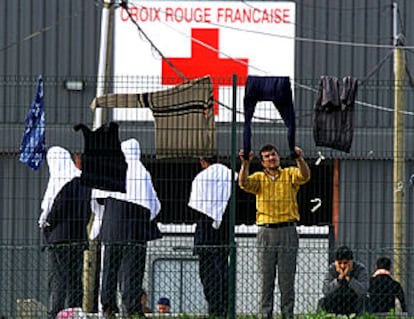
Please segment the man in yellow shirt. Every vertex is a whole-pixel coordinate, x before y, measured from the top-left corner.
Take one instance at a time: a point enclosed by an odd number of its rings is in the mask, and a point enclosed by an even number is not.
[[[281,168],[279,155],[275,146],[268,144],[262,147],[260,151],[260,158],[263,171],[249,175],[249,169],[250,163],[253,158],[253,152],[249,153],[248,160],[244,158],[243,149],[239,153],[242,163],[239,175],[239,186],[245,191],[256,195],[256,223],[259,227],[257,235],[259,272],[261,293],[260,310],[261,317],[267,319],[272,318],[273,311],[276,265],[278,268],[278,282],[281,293],[281,312],[283,318],[293,318],[295,294],[294,285],[296,269],[296,261],[298,249],[298,235],[296,229],[296,224],[300,219],[297,200],[297,195],[299,187],[310,180],[310,169],[303,157],[303,152],[299,147],[295,147],[297,167]]]

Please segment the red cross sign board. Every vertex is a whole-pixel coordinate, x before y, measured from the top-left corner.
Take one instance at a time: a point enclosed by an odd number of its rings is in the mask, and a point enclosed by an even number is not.
[[[115,93],[139,93],[164,89],[183,82],[183,78],[190,79],[210,75],[214,83],[213,93],[215,99],[222,103],[215,105],[216,121],[231,121],[232,91],[232,74],[239,75],[237,94],[238,121],[244,121],[243,110],[244,82],[247,75],[276,76],[289,76],[293,82],[294,68],[295,3],[290,1],[168,1],[128,1],[129,14],[125,9],[121,8],[115,12],[114,56]],[[153,121],[151,111],[140,109],[131,114],[131,110],[118,110],[113,114],[116,120],[131,119],[145,121]],[[254,113],[256,118],[277,119],[281,118],[276,109],[268,102],[259,102]],[[134,19],[150,41],[143,36],[131,19]],[[141,79],[148,79],[151,83],[147,85]],[[166,59],[162,59],[156,50],[159,50]]]

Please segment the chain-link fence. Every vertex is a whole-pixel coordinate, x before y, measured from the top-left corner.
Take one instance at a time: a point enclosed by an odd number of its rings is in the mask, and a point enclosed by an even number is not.
[[[100,152],[109,142],[105,139],[87,141],[97,122],[117,124],[119,142],[136,139],[140,147],[139,166],[148,173],[135,178],[137,187],[123,191],[103,188],[112,194],[88,195],[93,199],[106,198],[94,205],[92,217],[99,216],[103,227],[125,221],[115,232],[115,240],[102,239],[102,234],[89,242],[89,249],[83,253],[84,243],[72,245],[58,240],[46,246],[42,233],[49,225],[40,229],[38,223],[50,177],[49,162],[45,159],[36,172],[19,162],[19,149],[25,129],[25,120],[37,80],[32,77],[3,78],[1,117],[3,137],[1,144],[1,185],[2,207],[0,281],[0,314],[8,318],[47,318],[55,298],[65,301],[61,308],[81,308],[89,316],[141,314],[140,300],[145,291],[150,312],[145,316],[167,316],[157,312],[159,298],[173,316],[214,316],[245,317],[262,315],[260,253],[264,248],[257,244],[256,197],[240,189],[236,180],[231,180],[229,197],[225,197],[228,220],[222,226],[226,231],[223,241],[196,245],[198,221],[210,227],[213,220],[206,219],[189,205],[194,178],[203,170],[199,159],[214,155],[234,174],[240,170],[239,150],[245,143],[244,79],[214,80],[197,88],[193,86],[163,86],[156,78],[112,79],[107,83],[109,89],[115,88],[118,95],[107,95],[93,101],[96,79],[92,77],[83,81],[84,91],[69,91],[60,78],[44,78],[45,152],[55,146],[64,148],[74,155],[74,164],[95,174],[95,183],[101,183],[112,167],[119,169],[114,153],[121,151],[121,145],[112,145],[102,164]],[[286,274],[294,274],[294,315],[309,315],[317,313],[329,264],[334,261],[335,249],[344,244],[352,249],[355,262],[365,264],[368,281],[374,272],[376,258],[387,256],[392,259],[391,275],[400,281],[404,290],[406,306],[403,312],[412,314],[413,278],[412,260],[414,239],[410,231],[412,225],[413,123],[409,107],[401,113],[404,119],[402,126],[394,127],[393,101],[394,82],[366,83],[359,87],[349,125],[353,126],[350,152],[315,144],[315,106],[320,79],[306,80],[298,79],[292,82],[295,117],[295,144],[301,147],[311,172],[311,180],[301,187],[297,195],[300,218],[296,227],[299,238],[295,265]],[[272,143],[278,147],[282,167],[296,167],[289,148],[289,126],[283,118],[283,110],[268,101],[258,103],[251,124],[251,145],[255,155],[250,168],[251,173],[262,170],[258,157],[261,144]],[[67,192],[75,192],[64,210],[78,213],[68,233],[81,229],[80,206],[71,207],[80,199],[80,184]],[[283,309],[280,290],[282,273],[277,275],[274,288],[273,313],[279,315]],[[160,210],[148,203],[151,193],[144,181],[150,181],[160,204]],[[413,95],[408,86],[403,85],[406,105],[412,105]],[[83,296],[69,294],[78,281],[80,277]],[[131,203],[134,208],[107,204],[113,199]],[[398,133],[404,137],[399,153],[394,150]],[[84,134],[72,128],[80,122],[86,126]],[[154,230],[158,229],[162,236],[141,237]],[[51,282],[65,283],[64,288],[52,286]],[[53,197],[48,210],[56,210]],[[112,205],[112,219],[108,217],[108,205]],[[54,195],[62,195],[64,183]],[[58,214],[56,223],[65,218]],[[230,87],[219,83],[234,83]],[[135,206],[145,207],[137,212]],[[89,223],[89,234],[94,227]],[[128,182],[128,169],[124,176]]]

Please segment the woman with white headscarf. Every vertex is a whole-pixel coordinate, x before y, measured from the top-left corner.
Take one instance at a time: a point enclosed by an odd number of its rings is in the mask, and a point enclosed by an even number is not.
[[[215,318],[227,318],[227,309],[229,266],[229,248],[228,248],[230,233],[228,205],[231,195],[232,182],[236,179],[236,175],[226,166],[218,162],[218,155],[213,156],[200,158],[200,164],[203,170],[197,174],[192,183],[190,197],[188,204],[194,214],[196,221],[196,227],[194,235],[194,254],[198,255],[199,267],[199,276],[203,286],[203,290],[208,306],[208,312],[210,317]]]
[[[91,216],[90,201],[91,189],[80,184],[81,171],[76,167],[69,152],[62,147],[54,146],[49,149],[47,156],[50,176],[41,206],[42,210],[38,223],[43,233],[46,247],[48,252],[49,271],[48,275],[49,301],[48,318],[55,318],[59,311],[68,308],[82,307],[83,295],[82,277],[83,271],[83,251],[88,248],[87,225]]]
[[[140,160],[140,145],[136,139],[129,139],[120,143],[128,165],[126,177],[126,193],[94,190],[92,197],[98,200],[104,204],[104,211],[97,206],[98,215],[94,222],[94,237],[99,233],[99,237],[104,246],[102,256],[101,304],[106,317],[110,317],[119,311],[116,301],[117,279],[119,278],[123,305],[127,315],[144,315],[139,297],[143,294],[142,284],[145,271],[145,265],[147,241],[161,238],[161,234],[154,219],[160,211],[161,206],[154,188],[150,174]]]

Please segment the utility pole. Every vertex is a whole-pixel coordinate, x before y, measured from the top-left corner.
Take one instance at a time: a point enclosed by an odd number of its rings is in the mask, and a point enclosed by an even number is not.
[[[108,80],[110,73],[110,62],[112,46],[114,6],[113,0],[104,0],[103,4],[101,20],[101,31],[99,57],[96,95],[97,97],[107,93],[108,84]],[[98,296],[97,296],[99,284],[100,260],[100,246],[96,240],[89,240],[89,249],[84,252],[84,286],[83,311],[92,313],[98,311]],[[94,112],[93,130],[99,128],[106,120],[106,110],[102,108],[96,108]],[[93,213],[88,226],[90,232],[94,217]]]
[[[393,2],[394,40],[394,129],[393,152],[394,163],[393,170],[393,211],[394,215],[393,222],[394,250],[394,272],[395,278],[405,287],[405,275],[406,258],[404,250],[406,246],[406,218],[404,198],[405,163],[404,116],[402,112],[404,108],[404,87],[405,65],[405,55],[401,35],[397,33],[398,10],[397,3]]]
[[[231,190],[230,209],[229,238],[229,246],[230,248],[229,261],[228,306],[228,319],[235,319],[235,309],[236,281],[237,283],[236,272],[237,258],[235,236],[234,228],[235,224],[236,208],[236,183],[233,177],[232,179]],[[231,154],[237,154],[237,135],[236,137],[237,129],[237,123],[236,119],[237,109],[237,83],[238,81],[236,73],[232,75],[233,92],[232,101],[232,117],[231,140]],[[236,173],[236,156],[231,156],[232,178]]]
[[[97,78],[97,83],[96,96],[98,97],[106,93],[108,88],[108,79],[111,71],[110,66],[111,53],[113,40],[114,6],[113,0],[104,0],[104,5],[102,10],[101,25],[101,30],[100,45],[98,69]],[[93,128],[96,129],[102,125],[106,120],[106,113],[105,108],[96,108],[94,114],[94,119]]]

